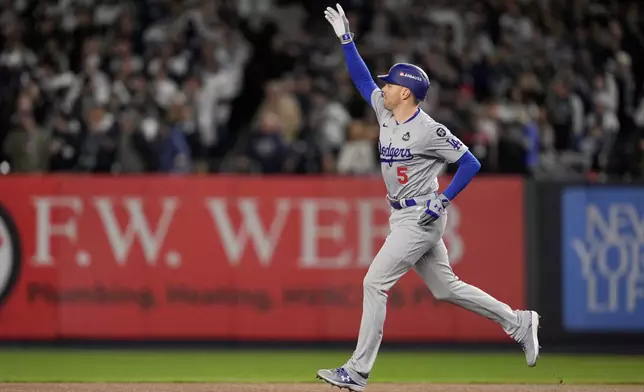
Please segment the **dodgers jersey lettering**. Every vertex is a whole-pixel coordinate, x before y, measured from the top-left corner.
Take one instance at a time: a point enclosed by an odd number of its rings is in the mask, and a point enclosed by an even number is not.
[[[454,163],[469,149],[443,125],[437,122],[427,114],[421,110],[410,120],[405,123],[397,124],[392,112],[385,108],[383,94],[379,88],[372,91],[371,102],[380,125],[379,148],[382,175],[390,198],[395,199],[413,198],[427,195],[439,189],[437,177],[447,163]]]

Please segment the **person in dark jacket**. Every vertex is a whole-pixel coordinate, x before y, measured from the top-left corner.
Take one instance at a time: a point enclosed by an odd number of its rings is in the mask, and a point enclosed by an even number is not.
[[[158,144],[160,171],[168,173],[191,173],[191,152],[185,134],[181,128],[181,124],[169,125],[163,124],[162,129],[161,138]]]
[[[94,106],[89,110],[85,125],[84,134],[85,134],[78,161],[78,170],[96,173],[111,173],[116,160],[119,135],[119,127],[114,115],[107,113],[103,107],[99,106]]]
[[[175,103],[170,106],[168,114],[168,122],[161,126],[161,136],[158,142],[159,160],[159,171],[167,173],[190,173],[192,170],[192,156],[193,152],[190,146],[185,128],[186,123],[182,121],[183,115],[183,105]]]
[[[258,171],[265,174],[270,174],[281,173],[285,171],[287,162],[289,158],[289,148],[281,129],[281,125],[279,116],[275,112],[267,111],[262,114],[258,128],[252,134],[240,162],[241,166],[252,171]]]

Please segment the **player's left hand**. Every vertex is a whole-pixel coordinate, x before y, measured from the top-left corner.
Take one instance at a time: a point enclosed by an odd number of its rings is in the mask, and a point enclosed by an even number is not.
[[[446,208],[450,205],[450,200],[442,194],[434,192],[433,197],[426,201],[424,205],[418,207],[418,209],[423,211],[419,216],[417,220],[419,225],[424,226],[428,226],[435,221],[442,215],[446,214]]]

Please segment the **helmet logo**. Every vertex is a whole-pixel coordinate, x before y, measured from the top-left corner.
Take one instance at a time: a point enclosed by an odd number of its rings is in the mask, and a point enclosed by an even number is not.
[[[401,76],[413,79],[419,81],[423,81],[423,78],[420,77],[409,73],[404,72],[400,72],[400,76]]]

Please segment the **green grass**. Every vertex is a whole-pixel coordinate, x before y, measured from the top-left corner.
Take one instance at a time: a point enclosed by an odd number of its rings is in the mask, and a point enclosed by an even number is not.
[[[351,352],[311,351],[164,351],[142,350],[138,351],[116,350],[0,350],[0,381],[5,382],[313,382],[316,370],[322,367],[332,367],[342,363]],[[558,383],[561,379],[566,383],[597,384],[644,384],[644,357],[604,356],[543,355],[536,368],[527,368],[521,351],[510,354],[423,352],[383,352],[379,355],[371,382],[495,383]]]

